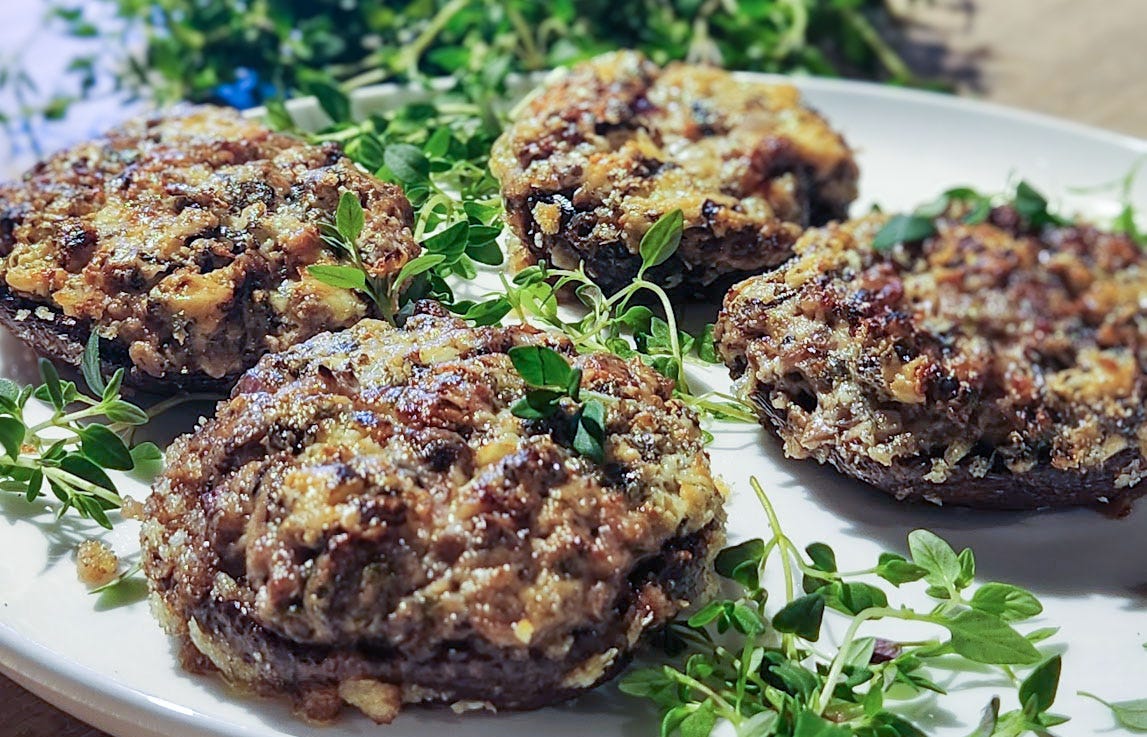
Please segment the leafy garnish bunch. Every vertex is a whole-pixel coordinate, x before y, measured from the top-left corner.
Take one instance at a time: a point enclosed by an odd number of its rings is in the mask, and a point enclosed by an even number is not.
[[[388,113],[373,115],[360,122],[351,122],[350,103],[340,92],[320,100],[327,114],[337,121],[325,131],[308,136],[313,142],[338,141],[351,159],[380,178],[401,185],[416,212],[414,235],[423,252],[389,280],[372,277],[357,247],[364,217],[361,205],[351,193],[342,194],[334,222],[328,224],[323,239],[351,264],[344,266],[319,265],[309,268],[312,276],[330,285],[357,290],[375,302],[382,317],[393,322],[401,317],[402,308],[422,298],[432,298],[477,324],[495,324],[510,310],[505,300],[456,300],[451,283],[475,279],[479,265],[498,266],[504,261],[497,239],[503,229],[498,186],[487,167],[490,147],[498,131],[498,117],[461,92],[438,95],[434,102],[416,100]],[[269,106],[270,121],[279,129],[294,129],[294,123],[283,106]]]
[[[298,94],[323,97],[372,83],[415,80],[425,76],[471,77],[493,87],[511,73],[543,70],[617,48],[638,48],[660,62],[685,58],[723,63],[731,68],[781,72],[799,70],[823,75],[850,74],[907,84],[918,83],[887,37],[902,35],[886,0],[742,0],[633,0],[619,4],[606,0],[534,2],[530,0],[403,0],[381,4],[364,0],[296,2],[250,2],[243,0],[100,0],[83,4],[67,0],[49,0],[45,20],[48,30],[82,39],[67,66],[67,79],[56,89],[39,90],[24,49],[0,51],[0,92],[10,91],[21,105],[11,121],[0,116],[0,124],[64,116],[72,102],[113,88],[159,102],[222,102],[244,108]]]
[[[1019,632],[1015,625],[1042,613],[1042,605],[1031,592],[1005,583],[988,583],[972,588],[976,562],[970,548],[956,553],[947,542],[925,529],[908,535],[910,558],[886,551],[870,568],[841,572],[833,548],[817,542],[801,551],[782,530],[773,507],[755,478],[750,481],[767,514],[771,537],[750,540],[720,552],[715,565],[729,592],[668,629],[665,644],[676,657],[671,664],[631,671],[621,682],[623,692],[652,700],[662,709],[662,736],[679,733],[684,737],[707,737],[719,718],[729,720],[740,737],[914,737],[926,734],[897,712],[896,703],[928,691],[944,694],[937,674],[967,669],[970,664],[990,668],[1017,690],[1018,708],[1001,714],[999,698],[988,704],[976,736],[1015,736],[1031,731],[1041,734],[1067,719],[1049,712],[1056,696],[1062,657],[1043,654],[1035,646],[1055,633],[1054,628]],[[895,641],[864,633],[870,622],[898,620],[937,634]],[[920,582],[932,604],[923,609],[891,604],[890,588]],[[762,582],[775,565],[783,577],[784,599],[774,604]],[[825,619],[840,619],[845,632],[834,648],[824,644]],[[1031,668],[1021,680],[1015,669]]]
[[[397,322],[417,299],[431,297],[458,315],[478,325],[497,324],[511,312],[518,320],[562,331],[580,352],[609,351],[626,358],[637,356],[675,382],[677,396],[701,413],[735,421],[756,422],[755,413],[733,396],[714,392],[694,394],[684,371],[687,357],[706,363],[718,363],[711,324],[694,336],[679,328],[671,299],[662,287],[646,277],[647,271],[669,259],[680,246],[684,223],[681,210],[668,211],[649,228],[638,247],[643,262],[632,284],[607,297],[583,270],[550,269],[544,262],[523,270],[510,279],[499,273],[503,288],[478,299],[456,299],[452,285],[476,278],[479,266],[499,266],[504,258],[496,240],[503,228],[497,182],[487,173],[491,137],[481,121],[462,122],[466,115],[475,116],[482,107],[476,102],[415,102],[357,125],[344,122],[311,137],[314,141],[341,140],[351,158],[383,179],[402,184],[416,211],[415,235],[424,251],[392,277],[373,277],[357,246],[364,219],[361,203],[349,191],[342,194],[334,222],[327,227],[324,239],[348,264],[310,266],[310,275],[332,286],[353,289],[373,300],[382,318]],[[586,309],[584,317],[567,319],[559,308],[559,294],[573,293]],[[328,115],[349,115],[349,104],[326,102]],[[294,126],[284,109],[273,113],[280,129]],[[430,127],[407,125],[413,119]],[[658,316],[647,302],[661,308]]]
[[[551,269],[544,262],[523,270],[508,280],[503,276],[504,298],[521,321],[538,323],[566,334],[581,352],[605,351],[627,358],[637,357],[674,382],[676,395],[686,404],[703,413],[723,419],[755,423],[755,414],[736,397],[718,392],[694,393],[685,372],[686,359],[692,358],[703,363],[720,363],[713,340],[713,325],[707,325],[695,336],[679,328],[672,301],[664,289],[646,276],[648,270],[664,262],[676,252],[682,239],[683,217],[681,210],[673,210],[661,216],[644,235],[638,248],[642,263],[632,283],[608,297],[583,270]],[[583,316],[567,320],[559,308],[559,294],[573,293],[585,309]],[[651,302],[661,309],[662,316],[657,315],[646,303]]]
[[[599,397],[583,398],[581,389],[582,369],[571,366],[561,354],[547,346],[517,346],[508,351],[513,366],[529,387],[524,396],[512,405],[511,412],[514,416],[531,421],[545,422],[553,428],[552,437],[566,440],[573,450],[599,464],[605,461],[604,451],[606,420],[606,408]]]
[[[39,359],[41,384],[20,386],[8,379],[0,379],[0,474],[0,490],[20,493],[31,503],[49,491],[61,504],[55,510],[58,518],[71,509],[110,530],[108,511],[119,508],[123,502],[107,470],[132,471],[146,476],[157,469],[163,457],[155,443],[147,442],[129,446],[131,430],[148,422],[149,413],[122,398],[120,389],[124,373],[120,368],[107,380],[101,375],[98,351],[98,336],[93,333],[83,357],[82,374],[92,394],[81,392],[74,382],[62,380],[50,360]],[[34,397],[49,404],[53,413],[38,423],[26,418],[29,400]]]
[[[1020,180],[1010,194],[994,196],[969,187],[959,187],[948,189],[931,202],[921,205],[909,214],[900,214],[892,216],[873,239],[872,247],[878,251],[886,251],[901,243],[909,243],[923,240],[938,234],[938,220],[942,218],[955,218],[966,225],[974,225],[987,221],[994,206],[1004,205],[1011,206],[1029,228],[1037,231],[1042,228],[1072,225],[1073,219],[1051,210],[1047,197],[1026,180]],[[1136,220],[1136,209],[1131,198],[1131,189],[1142,160],[1117,182],[1120,192],[1120,213],[1109,225],[1111,232],[1126,235],[1141,246],[1147,246],[1147,233],[1141,232]]]

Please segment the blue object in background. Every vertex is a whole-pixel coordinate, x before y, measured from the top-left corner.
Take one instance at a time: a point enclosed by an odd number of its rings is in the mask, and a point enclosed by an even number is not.
[[[268,99],[277,96],[278,90],[274,85],[268,82],[261,82],[258,73],[248,68],[240,67],[235,70],[235,78],[233,82],[221,84],[216,88],[213,96],[216,101],[240,109],[246,109],[258,106]]]

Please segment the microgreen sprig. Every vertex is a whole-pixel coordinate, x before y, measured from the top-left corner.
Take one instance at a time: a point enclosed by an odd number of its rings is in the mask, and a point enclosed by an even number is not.
[[[424,253],[404,264],[395,275],[375,276],[364,261],[359,245],[359,239],[364,227],[364,211],[357,195],[345,189],[340,196],[334,224],[326,224],[322,238],[336,253],[350,260],[351,265],[335,264],[317,264],[308,267],[308,273],[317,280],[331,286],[353,290],[369,298],[374,304],[382,317],[393,324],[402,304],[403,288],[413,278],[431,269],[444,260],[440,254]]]
[[[21,387],[7,379],[0,379],[0,478],[0,489],[21,494],[30,502],[44,495],[45,485],[60,503],[55,512],[58,518],[71,509],[105,527],[112,527],[107,512],[121,506],[122,500],[106,471],[110,470],[155,473],[162,461],[161,451],[150,441],[128,447],[129,432],[149,421],[149,413],[120,397],[120,389],[124,373],[121,368],[105,381],[99,369],[98,336],[93,333],[82,358],[82,373],[94,395],[81,392],[73,382],[62,380],[49,360],[39,359],[40,385]],[[53,411],[48,419],[33,424],[26,416],[29,400],[34,397],[48,403]]]
[[[554,437],[561,438],[569,437],[569,446],[578,453],[598,463],[604,463],[605,451],[606,407],[599,398],[583,398],[581,389],[582,369],[571,366],[559,352],[544,346],[518,346],[510,349],[508,353],[512,363],[529,388],[524,396],[511,405],[511,414],[522,419],[555,422],[566,427]]]
[[[509,280],[504,277],[505,298],[522,322],[536,321],[566,334],[581,352],[608,351],[625,358],[637,357],[674,382],[676,395],[685,403],[697,410],[720,418],[748,422],[756,422],[756,415],[739,400],[727,394],[714,392],[694,394],[685,372],[686,359],[692,358],[707,363],[719,363],[713,337],[713,325],[706,326],[699,335],[692,335],[679,328],[673,304],[663,287],[646,278],[646,272],[671,257],[680,245],[684,218],[679,209],[661,215],[644,235],[638,247],[642,262],[634,281],[607,297],[583,269],[550,269],[544,262],[524,269]],[[583,318],[566,320],[558,309],[558,295],[564,290],[571,290],[587,311]],[[662,309],[663,318],[640,300],[649,298]]]
[[[1147,161],[1147,154],[1138,158],[1123,176],[1114,181],[1092,186],[1072,188],[1074,192],[1089,193],[1116,190],[1119,212],[1111,224],[1112,232],[1125,234],[1142,247],[1147,247],[1147,232],[1142,229],[1138,220],[1139,209],[1133,197],[1133,188]]]
[[[841,573],[834,550],[824,543],[813,543],[802,552],[781,528],[774,508],[755,478],[750,481],[769,519],[770,538],[750,540],[722,551],[715,560],[716,570],[737,593],[710,602],[687,619],[671,624],[665,637],[675,660],[663,666],[632,671],[620,684],[623,692],[652,700],[662,708],[662,735],[679,733],[684,737],[708,737],[718,718],[730,721],[740,737],[775,735],[789,737],[915,737],[925,734],[895,711],[895,701],[926,691],[944,694],[931,673],[971,662],[993,667],[1017,689],[1019,708],[1000,715],[998,698],[988,705],[977,736],[1013,737],[1031,731],[1041,733],[1066,719],[1048,712],[1055,699],[1061,665],[1060,656],[1044,657],[1034,645],[1055,632],[1041,629],[1022,635],[1013,625],[1039,614],[1043,608],[1032,593],[1009,584],[989,583],[972,589],[976,563],[970,549],[958,553],[935,534],[919,529],[908,535],[910,557],[884,552],[872,568]],[[860,633],[869,622],[895,619],[932,626],[947,636],[898,643]],[[896,587],[921,581],[934,605],[924,610],[893,604],[881,581]],[[831,614],[849,623],[836,649],[828,651],[820,642],[826,617]],[[769,592],[762,584],[767,569],[778,564],[784,584],[784,598],[771,614]],[[1033,667],[1022,681],[1015,674],[1016,667]]]
[[[392,279],[371,277],[356,242],[361,229],[349,230],[332,223],[327,229],[328,244],[351,264],[313,266],[309,272],[324,283],[358,291],[373,300],[382,316],[391,321],[402,320],[402,308],[428,296],[465,318],[480,325],[495,324],[511,310],[508,302],[496,293],[480,301],[455,299],[451,279],[474,280],[480,266],[499,266],[504,258],[496,240],[502,231],[501,208],[497,183],[487,169],[489,150],[498,132],[497,115],[483,113],[483,105],[460,93],[445,93],[433,101],[416,101],[354,123],[344,117],[326,130],[308,137],[315,142],[338,141],[351,159],[380,178],[401,185],[416,211],[414,234],[424,252]],[[269,116],[279,128],[294,126],[283,106],[269,106]],[[329,115],[349,115],[349,104],[328,105]],[[343,194],[338,209],[356,208]]]

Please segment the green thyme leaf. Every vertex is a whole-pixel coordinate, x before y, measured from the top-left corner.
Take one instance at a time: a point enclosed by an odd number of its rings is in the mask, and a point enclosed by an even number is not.
[[[975,559],[973,551],[969,548],[965,548],[957,555],[957,562],[959,566],[959,572],[954,582],[957,589],[962,590],[969,586],[974,579],[975,573]]]
[[[999,718],[1000,700],[998,697],[993,697],[982,712],[981,719],[977,727],[968,737],[991,737],[995,732]]]
[[[60,462],[60,468],[69,473],[109,491],[114,492],[116,487],[101,467],[85,456],[77,453],[68,453]],[[78,497],[82,499],[87,497]]]
[[[992,582],[984,584],[977,589],[970,600],[970,605],[975,609],[998,616],[1006,621],[1020,621],[1038,615],[1043,611],[1043,607],[1035,596],[1026,590],[1012,585]]]
[[[437,266],[445,261],[445,257],[441,254],[431,253],[425,253],[405,263],[393,281],[395,289],[401,289],[408,281],[421,274],[429,272]]]
[[[29,475],[25,492],[25,500],[30,503],[41,495],[44,477],[42,468],[35,468]]]
[[[643,236],[639,246],[639,254],[642,260],[642,271],[662,264],[676,252],[681,242],[684,221],[682,210],[675,209],[662,215]]]
[[[104,410],[104,414],[109,420],[135,426],[146,424],[149,419],[147,413],[138,407],[123,400],[116,400],[107,404]]]
[[[384,155],[384,163],[386,167],[402,184],[413,184],[423,182],[428,178],[430,171],[429,161],[423,151],[411,144],[399,143],[386,147]]]
[[[1111,711],[1120,725],[1137,732],[1147,732],[1147,698],[1115,702],[1109,702],[1091,693],[1080,691],[1079,695],[1090,698],[1108,707]]]
[[[962,218],[965,224],[973,225],[985,222],[991,214],[992,206],[990,198],[982,197],[975,201],[971,209]]]
[[[474,322],[476,326],[496,325],[512,310],[512,306],[508,299],[502,296],[497,296],[483,302],[468,301],[464,300],[448,305],[448,309],[464,319]]]
[[[467,256],[479,263],[491,266],[497,266],[503,264],[504,256],[497,242],[495,237],[485,238],[481,231],[490,227],[488,226],[472,226],[470,230],[470,241],[465,250]],[[496,228],[499,233],[501,228]]]
[[[10,460],[15,460],[20,454],[26,431],[24,423],[17,419],[10,417],[0,417],[0,444]]]
[[[102,467],[117,470],[132,470],[134,463],[130,452],[119,436],[103,425],[97,424],[91,424],[83,427],[79,430],[81,441],[81,448],[85,456]]]
[[[915,215],[895,215],[880,229],[874,237],[872,244],[873,249],[879,251],[885,251],[900,243],[909,243],[923,240],[936,234],[937,230],[932,218]]]
[[[350,266],[323,264],[308,266],[308,273],[320,282],[337,288],[363,291],[367,291],[366,275],[361,269]]]
[[[885,552],[880,555],[876,571],[877,575],[896,586],[916,581],[925,577],[930,572],[926,569],[908,561],[899,555]]]
[[[707,363],[716,364],[722,363],[722,360],[718,353],[716,346],[714,333],[715,329],[715,325],[711,323],[705,326],[701,334],[697,339],[696,344],[696,349],[698,357],[703,361]]]
[[[424,252],[442,254],[445,262],[452,263],[462,256],[466,251],[466,246],[470,231],[470,224],[465,221],[460,221],[421,241]]]
[[[345,189],[340,195],[337,207],[335,224],[339,234],[349,243],[356,243],[364,228],[365,220],[363,208],[357,194]]]
[[[130,450],[130,454],[133,463],[132,474],[142,480],[149,481],[163,471],[164,457],[163,453],[155,443],[148,441],[134,445]]]
[[[961,572],[960,564],[955,552],[948,543],[931,532],[923,529],[914,531],[907,536],[913,563],[928,571],[924,579],[934,586],[943,588],[954,587]]]
[[[1025,637],[1034,644],[1045,640],[1053,636],[1059,632],[1059,627],[1046,627],[1037,629],[1026,634]]]
[[[1058,687],[1062,668],[1062,659],[1060,655],[1055,655],[1044,662],[1032,671],[1021,684],[1019,690],[1019,700],[1026,710],[1030,707],[1033,714],[1039,714],[1048,710],[1054,702]]]
[[[98,333],[93,329],[90,333],[83,355],[81,363],[81,372],[90,390],[97,395],[102,395],[106,386],[102,373],[100,364],[99,337]]]
[[[913,215],[930,220],[942,217],[951,205],[953,198],[950,190],[943,193],[934,200],[919,206],[914,210]]]
[[[41,357],[38,362],[40,374],[47,397],[56,411],[61,411],[65,408],[64,391],[58,373],[51,361]]]
[[[105,402],[109,402],[115,399],[118,395],[125,373],[124,368],[117,368],[107,381],[101,393],[101,400]]]
[[[1029,641],[1013,629],[1000,617],[976,610],[962,610],[952,617],[937,622],[948,629],[952,636],[952,646],[956,653],[978,663],[1009,665],[1025,665],[1039,661],[1039,653]]]
[[[20,392],[20,387],[14,382],[5,378],[0,378],[0,408],[6,411],[11,411],[18,407]]]
[[[1017,212],[1028,221],[1032,227],[1039,227],[1049,225],[1063,224],[1063,220],[1048,211],[1048,201],[1045,196],[1026,181],[1021,181],[1017,186],[1014,198],[1014,206]]]

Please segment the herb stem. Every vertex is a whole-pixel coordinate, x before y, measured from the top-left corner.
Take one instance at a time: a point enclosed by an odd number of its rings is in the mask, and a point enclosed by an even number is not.
[[[705,684],[677,670],[666,666],[666,674],[681,683],[704,694],[712,700],[714,704],[730,722],[736,725],[741,722],[740,714],[731,704],[715,691]]]
[[[885,618],[897,618],[905,620],[935,621],[930,617],[916,614],[910,610],[895,609],[888,607],[872,607],[859,612],[851,622],[838,648],[837,655],[833,659],[823,687],[813,703],[813,710],[819,716],[823,715],[843,671],[845,657],[861,626],[867,621]]]
[[[59,468],[51,467],[44,467],[43,471],[45,476],[72,487],[80,489],[114,504],[118,506],[122,503],[121,497],[115,493]]]
[[[451,0],[433,16],[426,27],[412,43],[404,47],[399,55],[398,68],[408,76],[413,77],[417,75],[419,60],[424,52],[450,20],[470,2],[470,0]]]
[[[782,530],[774,508],[756,477],[751,477],[750,484],[766,513],[774,539],[780,551],[780,556],[784,578],[786,603],[791,603],[795,597],[795,583],[790,561],[789,554],[792,544]],[[795,656],[795,643],[794,636],[790,633],[783,633],[782,640],[786,653],[790,658]],[[762,558],[762,562],[768,558]]]
[[[152,419],[174,408],[187,403],[198,401],[218,401],[223,396],[213,393],[187,393],[174,396],[160,401],[150,406],[146,411],[150,419]]]
[[[546,67],[546,60],[535,41],[533,33],[529,25],[522,16],[517,6],[512,3],[505,3],[504,8],[508,19],[514,27],[521,45],[523,52],[522,58],[523,64],[527,70],[538,70]]]
[[[862,12],[852,7],[842,7],[840,11],[846,23],[871,50],[879,61],[894,79],[905,84],[918,84],[915,76],[901,57],[879,34]]]

